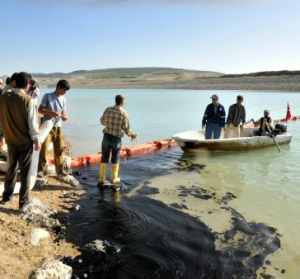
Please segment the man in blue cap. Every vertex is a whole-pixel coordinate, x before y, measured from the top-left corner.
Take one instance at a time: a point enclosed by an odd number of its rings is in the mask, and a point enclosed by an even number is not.
[[[219,98],[216,94],[211,97],[212,103],[208,105],[205,111],[202,122],[202,128],[206,127],[205,132],[205,138],[208,139],[219,139],[221,136],[222,128],[226,127],[225,126],[225,121],[226,115],[225,111],[224,106],[219,103]]]

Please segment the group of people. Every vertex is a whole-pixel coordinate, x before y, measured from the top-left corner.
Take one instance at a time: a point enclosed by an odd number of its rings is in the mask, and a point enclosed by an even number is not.
[[[41,104],[37,107],[37,98],[39,94],[38,85],[33,79],[30,73],[23,72],[15,73],[6,81],[6,86],[1,90],[0,101],[0,126],[1,146],[7,143],[8,159],[8,168],[5,179],[4,190],[1,203],[4,204],[10,201],[14,192],[16,183],[18,170],[20,174],[20,180],[19,207],[22,208],[29,202],[29,185],[28,174],[32,159],[33,150],[40,151],[39,171],[39,175],[45,175],[46,158],[48,147],[51,141],[53,142],[54,150],[55,165],[57,174],[62,179],[68,175],[63,172],[62,161],[62,154],[64,149],[63,136],[61,130],[61,122],[68,119],[66,110],[65,95],[70,88],[69,83],[65,80],[60,80],[57,84],[55,92],[46,94],[43,98]],[[40,132],[39,128],[42,122],[50,119],[53,121],[53,127],[44,143],[40,142]]]
[[[34,150],[40,151],[39,166],[37,175],[41,178],[47,177],[47,156],[49,144],[53,143],[54,158],[54,162],[58,179],[68,183],[70,176],[68,172],[65,172],[63,156],[65,149],[64,138],[62,128],[62,123],[68,120],[66,94],[70,87],[68,80],[62,80],[58,81],[55,91],[44,95],[39,106],[38,105],[39,86],[29,73],[23,72],[14,74],[6,80],[6,86],[1,86],[0,97],[0,136],[1,138],[0,149],[6,142],[8,151],[8,169],[6,174],[3,194],[1,204],[5,204],[11,200],[16,184],[18,169],[20,173],[20,179],[19,208],[21,209],[29,203],[29,194],[28,175],[32,159],[32,155]],[[112,185],[117,189],[120,183],[119,172],[119,165],[121,145],[121,139],[125,134],[132,139],[136,139],[137,135],[131,131],[127,112],[123,107],[125,100],[122,95],[116,95],[114,106],[106,108],[99,122],[105,127],[102,145],[102,159],[99,169],[99,185],[102,189],[107,184],[106,177],[107,164],[111,161],[112,165]],[[41,142],[40,135],[42,124],[46,121],[52,121],[53,127],[50,132],[45,141]]]
[[[239,95],[237,96],[236,103],[229,107],[227,119],[226,118],[226,112],[224,106],[219,102],[219,98],[216,94],[211,96],[212,101],[206,108],[202,121],[202,128],[205,129],[205,139],[219,139],[221,136],[223,128],[224,130],[224,138],[237,138],[241,137],[241,132],[243,128],[246,123],[246,110],[243,104],[244,100],[243,96]],[[272,133],[273,128],[272,124],[272,120],[270,116],[270,112],[266,109],[262,118],[257,122],[253,123],[258,126],[257,135],[261,136],[266,135]]]

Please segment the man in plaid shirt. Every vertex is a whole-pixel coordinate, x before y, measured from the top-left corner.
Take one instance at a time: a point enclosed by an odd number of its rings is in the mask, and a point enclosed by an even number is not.
[[[109,163],[109,159],[111,158],[112,168],[112,183],[117,190],[117,186],[120,182],[119,173],[119,161],[122,139],[125,134],[132,139],[135,139],[137,136],[130,130],[130,126],[127,111],[123,108],[124,102],[124,97],[118,94],[115,98],[115,106],[107,108],[101,118],[100,121],[103,126],[105,126],[104,130],[104,134],[102,144],[102,160],[100,165],[99,174],[99,186],[102,187],[105,185],[105,181],[107,165]]]

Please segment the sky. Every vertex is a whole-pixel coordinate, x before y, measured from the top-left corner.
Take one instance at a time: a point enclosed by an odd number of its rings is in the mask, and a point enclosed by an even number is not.
[[[300,19],[299,14],[300,0],[128,0],[1,0],[0,57],[0,74],[11,74],[12,72],[24,70],[32,72],[68,72],[81,69],[95,69],[125,67],[173,67],[191,69],[217,71],[225,73],[242,73],[269,70],[300,70]]]

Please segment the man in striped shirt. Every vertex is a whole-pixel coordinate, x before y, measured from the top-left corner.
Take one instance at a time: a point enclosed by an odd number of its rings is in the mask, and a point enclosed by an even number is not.
[[[117,190],[117,186],[120,182],[119,173],[119,161],[122,139],[125,134],[133,140],[138,136],[131,131],[130,127],[128,114],[124,108],[124,97],[118,94],[115,98],[115,106],[107,108],[102,116],[100,120],[101,124],[105,127],[103,131],[104,134],[102,144],[102,160],[100,165],[99,174],[99,186],[103,187],[105,183],[107,165],[111,158],[112,168],[112,183]]]

